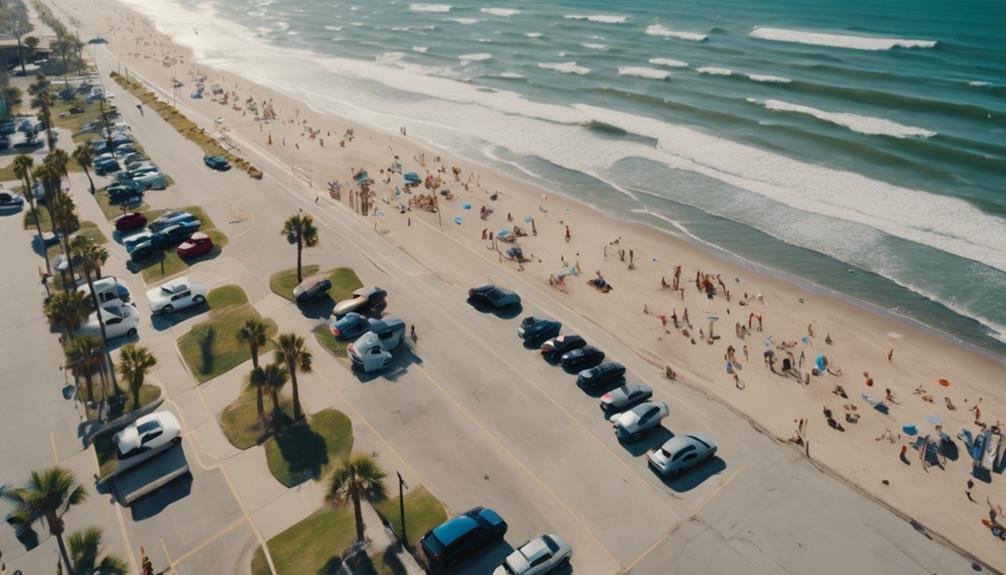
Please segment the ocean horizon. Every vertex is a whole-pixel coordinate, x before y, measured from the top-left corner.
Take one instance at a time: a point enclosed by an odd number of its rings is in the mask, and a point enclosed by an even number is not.
[[[612,215],[685,237],[930,326],[1006,358],[1006,122],[1006,42],[1000,32],[1006,9],[997,3],[895,2],[879,6],[861,0],[831,4],[794,0],[767,5],[736,0],[697,3],[638,0],[617,5],[583,1],[410,3],[381,0],[361,3],[308,0],[163,0],[156,3],[126,0],[176,41],[193,49],[198,61],[299,97],[313,107],[393,132],[407,124],[410,136],[526,178]]]

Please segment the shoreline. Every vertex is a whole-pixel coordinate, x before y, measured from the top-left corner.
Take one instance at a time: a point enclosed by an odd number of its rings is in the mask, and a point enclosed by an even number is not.
[[[519,272],[505,264],[495,276],[512,283],[526,282],[547,268],[555,269],[572,247],[560,241],[562,222],[569,219],[584,259],[583,275],[561,303],[627,343],[633,344],[644,358],[672,362],[693,386],[745,416],[782,442],[793,426],[788,422],[836,401],[828,388],[837,380],[849,388],[855,402],[858,388],[852,389],[857,372],[865,365],[882,383],[872,394],[887,386],[895,388],[907,415],[871,421],[872,413],[847,434],[833,436],[817,415],[810,424],[816,460],[822,461],[832,473],[905,516],[912,517],[961,543],[961,548],[994,564],[991,544],[975,525],[964,529],[959,509],[945,502],[927,507],[917,502],[934,494],[944,498],[965,476],[933,476],[933,482],[924,483],[897,464],[891,453],[878,455],[879,449],[865,450],[851,439],[871,438],[886,425],[895,427],[904,420],[921,421],[923,413],[938,410],[955,424],[970,416],[965,411],[967,396],[983,397],[982,409],[996,419],[1005,403],[1004,390],[994,387],[1003,375],[1003,359],[954,339],[953,335],[890,311],[875,305],[754,262],[685,234],[683,238],[641,222],[630,222],[609,216],[580,201],[545,189],[536,184],[467,159],[461,162],[448,157],[446,163],[464,166],[464,172],[472,172],[470,165],[478,165],[479,176],[503,191],[501,201],[493,203],[449,181],[459,197],[441,211],[448,221],[461,201],[483,202],[500,208],[491,224],[475,222],[475,226],[496,229],[505,207],[514,205],[517,217],[548,205],[540,225],[542,234],[533,239],[536,262],[529,264],[529,272]],[[738,319],[752,308],[770,317],[766,333],[798,341],[806,321],[820,322],[818,338],[827,332],[837,334],[835,347],[807,346],[812,354],[826,352],[847,368],[847,377],[795,388],[791,381],[770,376],[758,364],[760,332],[752,332],[755,360],[741,373],[750,384],[746,392],[736,392],[723,373],[719,355],[727,341],[742,345],[728,334],[728,325],[719,326],[722,339],[717,345],[700,346],[665,329],[658,329],[654,317],[638,312],[645,305],[655,305],[654,313],[665,307],[693,304],[696,319],[707,313],[730,314],[731,305],[719,297],[707,301],[691,292],[691,272],[698,268],[737,277],[738,292],[750,285],[753,293],[765,294],[765,303],[739,309]],[[308,157],[309,165],[338,164],[338,179],[346,182],[345,172],[352,166],[369,168],[372,173],[390,157],[384,146],[368,140],[388,141],[395,151],[450,154],[449,149],[415,144],[416,138],[405,138],[326,112],[312,112],[311,125],[351,126],[359,134],[344,148],[334,147],[313,153],[299,145],[310,140],[296,139],[301,124],[292,122],[269,124],[270,133],[296,140],[298,152],[282,147],[263,148],[261,125],[247,120],[225,107],[209,111],[211,101],[196,102],[182,96],[180,106],[212,119],[216,110],[231,130],[272,158],[291,166],[290,155]],[[381,235],[437,273],[458,282],[476,281],[462,264],[469,254],[493,261],[494,252],[477,249],[485,244],[467,220],[465,225],[438,227],[436,215],[412,210],[408,224],[378,201],[391,217],[381,218]],[[945,413],[941,406],[915,405],[919,399],[911,397],[911,385],[929,385],[945,371],[953,372],[955,398],[963,409]],[[241,92],[274,96],[282,118],[305,103],[293,96],[203,64],[196,64],[202,71],[240,87]],[[624,245],[640,252],[637,271],[613,270],[623,267],[617,259],[597,257],[605,243],[598,235],[626,237]],[[137,51],[146,57],[133,57],[133,67],[163,95],[163,82],[178,66],[159,68],[155,47]],[[662,267],[666,276],[676,263],[686,269],[682,285],[689,290],[687,301],[656,290]],[[580,283],[595,269],[603,270],[617,287],[612,297],[595,293]],[[905,327],[905,343],[894,343],[887,337],[891,323]],[[182,71],[193,66],[191,51],[174,44],[165,49],[185,54]],[[889,346],[898,347],[898,361],[885,365],[880,358]],[[880,477],[893,479],[902,491],[877,487]],[[109,48],[122,62],[130,47]],[[322,184],[329,178],[311,176],[312,184]],[[58,0],[61,9],[64,4],[80,5],[78,0]],[[334,160],[324,158],[331,150],[343,157]],[[107,37],[120,35],[113,25]],[[475,214],[468,211],[464,218],[474,220]],[[425,226],[412,226],[412,217]],[[550,194],[542,200],[536,198],[542,193]],[[965,460],[954,467],[960,472]],[[696,321],[696,330],[705,322]]]

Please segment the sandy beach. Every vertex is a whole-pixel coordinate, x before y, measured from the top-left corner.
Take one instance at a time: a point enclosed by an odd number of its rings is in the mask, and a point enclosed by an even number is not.
[[[823,471],[845,479],[903,516],[998,569],[1006,570],[1003,544],[982,523],[991,503],[1006,504],[1002,473],[992,473],[990,482],[975,477],[975,487],[966,493],[973,463],[957,434],[962,429],[980,432],[979,424],[1000,427],[1006,405],[1004,361],[955,343],[947,336],[753,266],[646,226],[621,222],[528,181],[497,172],[411,138],[405,125],[401,133],[379,131],[349,119],[320,113],[295,97],[195,62],[191,51],[175,44],[143,16],[111,0],[49,0],[66,20],[78,22],[82,40],[101,34],[122,64],[122,71],[154,87],[170,101],[173,79],[183,83],[175,92],[178,109],[234,145],[235,155],[253,146],[281,163],[259,167],[314,195],[317,203],[340,202],[359,212],[359,189],[352,176],[365,169],[372,180],[369,218],[376,232],[454,284],[500,283],[521,292],[528,285],[558,292],[564,304],[630,345],[658,371],[674,370],[666,385],[692,385],[750,418],[753,433],[766,433],[806,453]],[[920,438],[938,439],[946,432],[960,453],[925,464],[917,447]],[[399,171],[441,180],[438,185],[405,190]],[[479,258],[498,263],[493,277],[478,277],[466,263]],[[202,75],[207,86],[219,85],[224,94],[188,97]],[[437,213],[421,208],[420,194],[439,197]],[[520,264],[506,256],[517,245],[527,260]],[[330,197],[328,182],[339,181],[341,200]],[[611,290],[601,290],[587,283],[600,277]],[[498,233],[505,228],[515,241],[499,241]],[[782,374],[783,362],[793,363],[792,375]],[[902,430],[907,425],[917,426],[914,438]],[[266,107],[275,112],[275,119],[262,119]]]

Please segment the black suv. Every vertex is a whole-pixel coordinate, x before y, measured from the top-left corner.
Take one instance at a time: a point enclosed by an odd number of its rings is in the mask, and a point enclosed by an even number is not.
[[[452,565],[490,543],[502,540],[508,527],[505,521],[491,508],[476,507],[447,521],[425,534],[420,541],[420,545],[431,566],[439,567]]]

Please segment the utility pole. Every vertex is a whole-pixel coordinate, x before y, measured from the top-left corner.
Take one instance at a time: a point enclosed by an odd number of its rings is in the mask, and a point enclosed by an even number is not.
[[[395,471],[399,482],[400,513],[401,527],[401,540],[402,544],[405,548],[409,547],[407,538],[405,517],[404,498],[404,490],[407,486],[400,472]]]

